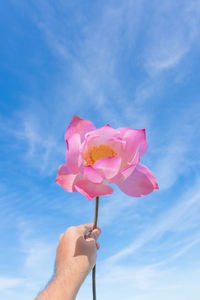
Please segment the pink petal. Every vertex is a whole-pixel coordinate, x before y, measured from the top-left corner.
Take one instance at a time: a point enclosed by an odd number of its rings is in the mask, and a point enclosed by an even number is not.
[[[92,122],[86,119],[81,118],[75,115],[74,115],[67,129],[65,135],[65,139],[67,143],[68,139],[76,133],[80,134],[81,142],[84,140],[85,136],[86,133],[96,129],[96,128]]]
[[[84,195],[90,200],[97,196],[103,196],[108,195],[113,193],[113,188],[103,183],[101,184],[97,184],[93,183],[86,179],[80,176],[81,177],[77,178],[75,183],[74,184],[77,191]]]
[[[113,177],[119,172],[121,164],[121,157],[117,156],[115,157],[106,157],[99,160],[95,162],[93,166],[95,170],[98,170],[102,176],[106,179],[109,179]]]
[[[103,179],[101,175],[91,166],[83,166],[83,164],[81,167],[81,171],[84,177],[88,179],[90,181],[94,183],[102,183],[103,181]]]
[[[69,192],[74,192],[76,191],[74,187],[74,181],[77,175],[71,174],[67,166],[67,164],[64,164],[59,167],[57,175],[56,183],[60,184],[63,188]]]
[[[105,125],[107,126],[102,127],[87,134],[86,133],[86,138],[84,142],[82,143],[81,148],[81,153],[84,160],[85,154],[86,152],[87,154],[88,149],[94,146],[98,146],[102,144],[107,145],[113,149],[117,154],[120,154],[124,149],[126,142],[122,140],[123,139],[116,137],[120,135],[120,132],[115,129],[111,128],[109,125]]]
[[[135,197],[140,197],[148,194],[152,192],[157,189],[158,189],[158,185],[156,181],[155,177],[151,171],[146,167],[140,164],[138,164],[135,168],[133,172],[126,180],[119,183],[117,183],[118,187],[126,194]]]
[[[125,179],[129,177],[135,168],[138,163],[139,163],[140,159],[139,152],[137,151],[130,164],[127,165],[127,163],[126,163],[126,167],[125,167],[115,176],[108,181],[110,183],[118,183],[125,180]],[[123,160],[122,163],[123,165]],[[122,169],[122,166],[121,167]]]
[[[128,164],[133,165],[137,165],[140,161],[140,155],[139,151],[136,151],[135,155],[133,156],[131,162]]]
[[[105,143],[105,141],[111,138],[116,137],[120,137],[120,131],[117,130],[112,128],[110,125],[107,125],[92,131],[86,134],[86,138],[87,140],[94,136],[98,136],[99,137],[98,142],[98,144]]]
[[[137,151],[139,151],[141,157],[142,156],[146,153],[146,152],[148,144],[147,143],[146,138],[145,129],[140,130],[136,129],[124,128],[120,128],[117,130],[119,130],[121,134],[121,138],[126,141],[126,145],[124,153],[124,155],[126,158],[128,162],[130,162],[134,156]]]
[[[126,141],[121,139],[122,138],[114,137],[112,138],[111,138],[106,141],[106,145],[110,146],[115,152],[119,155],[124,152],[126,145]]]
[[[127,178],[131,175],[134,170],[136,166],[135,164],[133,165],[131,165],[127,167],[121,171],[115,176],[108,181],[110,183],[118,183],[125,180]]]
[[[80,139],[80,135],[76,133],[77,134],[72,135],[68,140],[68,148],[66,152],[66,160],[68,167],[71,172],[71,173],[76,174],[79,172],[79,163],[80,147],[81,143]]]
[[[84,156],[84,152],[86,152],[88,148],[92,148],[91,147],[99,145],[99,136],[93,135],[95,136],[87,136],[85,140],[81,145],[80,149],[80,153]]]

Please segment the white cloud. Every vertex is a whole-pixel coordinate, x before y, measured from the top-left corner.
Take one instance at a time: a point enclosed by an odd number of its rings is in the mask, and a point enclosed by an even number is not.
[[[190,174],[191,170],[197,171],[199,164],[199,160],[193,158],[196,154],[196,149],[200,148],[200,141],[196,138],[199,126],[199,119],[200,115],[199,110],[199,103],[192,102],[190,106],[185,108],[181,106],[178,111],[178,115],[170,116],[168,117],[168,121],[167,130],[157,138],[154,147],[154,151],[156,151],[156,159],[154,167],[155,174],[158,181],[160,190],[165,190],[171,188],[176,182],[179,177],[185,175]]]
[[[115,191],[113,195],[109,197],[111,199],[103,199],[99,214],[99,218],[101,223],[101,226],[106,226],[110,224],[112,224],[113,220],[119,217],[120,215],[120,218],[123,218],[123,213],[126,214],[126,218],[127,216],[127,209],[131,207],[133,208],[138,201],[138,199],[134,198],[128,197],[121,192],[117,190],[118,191]]]
[[[54,7],[47,3],[34,4],[39,14],[33,17],[35,23],[41,31],[47,43],[48,47],[64,65],[67,64],[67,68],[61,68],[58,81],[56,77],[54,83],[54,87],[50,86],[50,95],[46,94],[46,98],[51,97],[51,104],[52,110],[47,112],[44,107],[50,108],[49,101],[42,99],[27,99],[29,104],[27,109],[20,116],[21,127],[19,131],[15,132],[17,136],[25,141],[28,145],[26,159],[30,165],[39,169],[42,174],[50,175],[55,171],[59,164],[59,158],[64,157],[65,147],[63,140],[61,145],[59,132],[66,130],[67,122],[74,113],[80,112],[82,118],[91,111],[93,115],[93,120],[96,119],[106,123],[110,123],[114,126],[123,125],[120,121],[122,118],[128,121],[133,121],[134,114],[135,126],[147,124],[147,116],[144,114],[140,114],[140,118],[136,117],[135,109],[130,101],[124,95],[124,88],[121,83],[116,68],[120,60],[119,54],[124,50],[128,51],[123,42],[128,42],[131,36],[131,48],[133,47],[139,28],[142,5],[138,2],[127,1],[117,6],[113,6],[112,0],[101,12],[97,18],[91,20],[83,19],[80,29],[80,35],[70,41],[66,18],[56,18]],[[63,2],[61,5],[64,11],[67,11],[67,4]],[[132,10],[136,17],[132,18]],[[79,9],[77,6],[77,14],[79,14]],[[62,24],[62,30],[60,30],[60,24]],[[91,21],[93,26],[89,26]]]
[[[191,242],[190,243],[186,243],[186,245],[185,246],[181,245],[180,250],[171,257],[162,262],[162,263],[166,263],[165,264],[169,261],[174,260],[178,258],[186,253],[193,247],[199,243],[200,243],[200,231],[197,235],[193,235],[191,239]]]
[[[20,125],[15,121],[7,127],[4,121],[4,129],[26,143],[27,147],[26,160],[44,174],[52,174],[64,158],[65,144],[57,132],[64,131],[73,113],[78,111],[84,117],[92,116],[94,122],[111,122],[113,126],[127,125],[138,128],[151,127],[155,114],[149,113],[148,105],[157,109],[154,105],[159,98],[157,92],[165,87],[164,77],[147,79],[138,74],[138,52],[134,50],[140,43],[141,26],[147,28],[149,34],[142,49],[146,49],[144,63],[146,69],[150,75],[160,74],[179,65],[196,45],[199,32],[198,28],[199,6],[195,1],[184,1],[180,4],[168,0],[160,6],[157,1],[127,1],[117,4],[110,0],[90,22],[87,16],[79,15],[79,4],[75,10],[80,18],[73,18],[82,25],[76,27],[76,32],[81,31],[77,40],[69,38],[71,28],[67,31],[70,20],[65,16],[67,1],[60,1],[52,7],[49,1],[34,3],[38,15],[35,19],[49,47],[56,57],[56,61],[61,73],[51,74],[53,86],[49,85],[49,93],[39,99],[25,99],[31,104],[20,116]],[[102,268],[97,266],[99,284],[98,288],[103,299],[121,299],[132,300],[134,290],[139,288],[140,294],[134,294],[134,299],[140,300],[161,299],[189,299],[190,295],[186,296],[180,290],[184,288],[184,279],[180,283],[176,283],[176,270],[161,269],[155,265],[134,267],[131,262],[128,267],[119,265],[120,260],[132,254],[139,248],[142,252],[147,242],[155,250],[151,243],[170,231],[170,238],[166,242],[166,249],[171,249],[169,260],[163,259],[162,265],[183,255],[200,242],[197,228],[199,224],[199,181],[185,196],[178,200],[177,204],[150,224],[145,225],[143,233],[136,237],[135,241],[101,264]],[[186,170],[190,170],[192,164],[197,164],[196,160],[189,159],[197,132],[198,125],[188,124],[180,111],[178,131],[176,118],[167,117],[168,126],[163,134],[166,143],[161,145],[158,137],[158,157],[155,171],[161,190],[169,189]],[[31,226],[26,223],[21,230],[21,249],[24,256],[23,273],[26,279],[0,277],[0,285],[12,289],[24,283],[31,290],[38,291],[48,280],[52,273],[56,245],[45,237],[33,234]],[[118,219],[119,214],[128,213],[130,207],[134,207],[137,200],[126,197],[125,201],[114,194],[109,200],[105,199],[100,211],[102,226],[107,225]],[[145,15],[143,10],[150,2],[152,15],[147,11],[151,23],[148,27],[143,21]],[[91,281],[78,299],[87,299],[91,291]],[[185,112],[190,118],[199,120],[198,116],[186,108]],[[63,16],[58,17],[54,9],[56,5],[63,9]],[[125,70],[126,76],[142,78],[132,82],[121,74]],[[191,228],[195,229],[195,234],[183,236]],[[189,129],[180,133],[180,128],[185,126],[185,120]],[[113,269],[107,272],[106,265],[112,265]],[[158,288],[168,292],[156,294]],[[53,200],[49,207],[58,205]],[[16,294],[11,299],[22,297]],[[171,277],[168,283],[165,276]],[[174,245],[178,237],[179,244]],[[74,216],[79,212],[73,210]],[[172,139],[168,136],[173,132]],[[178,247],[170,248],[171,244]],[[28,282],[33,284],[28,286]]]
[[[119,300],[120,299],[138,299],[146,300],[158,298],[163,300],[164,299],[172,299],[176,300],[189,298],[182,298],[189,293],[191,293],[191,287],[195,295],[199,295],[198,280],[199,271],[197,270],[188,269],[189,278],[185,278],[182,274],[182,270],[175,267],[162,268],[159,266],[153,265],[137,267],[135,266],[123,266],[115,265],[111,267],[109,266],[99,264],[97,266],[97,296],[100,295],[104,300],[113,299]],[[91,287],[91,278],[88,278],[87,281],[81,289],[77,299],[83,299],[88,297],[88,295],[92,294]]]
[[[32,113],[25,113],[21,115],[20,122],[21,122],[20,126],[14,130],[9,133],[13,135],[21,142],[22,141],[25,143],[26,147],[23,151],[24,157],[29,165],[35,168],[38,168],[41,173],[46,175],[50,175],[53,173],[55,173],[58,167],[61,162],[60,158],[64,157],[65,149],[65,143],[63,137],[63,142],[64,143],[60,144],[60,136],[58,136],[53,134],[49,134],[48,129],[50,132],[51,127],[47,129],[46,133],[42,128],[42,123],[37,116]],[[24,150],[27,149],[27,151]]]
[[[22,287],[24,283],[24,279],[23,278],[7,277],[0,277],[0,291],[3,291],[9,289],[14,289],[20,287]]]
[[[24,268],[30,273],[28,274],[33,274],[38,273],[39,276],[44,277],[50,276],[53,272],[53,262],[55,258],[55,252],[56,246],[55,244],[51,245],[50,245],[44,241],[38,240],[30,240],[26,246],[23,250],[25,257]],[[42,269],[42,273],[41,275],[41,271]]]
[[[38,108],[49,103],[43,100],[34,107],[34,101],[31,101],[31,113],[22,118],[22,136],[28,143],[27,161],[38,169],[44,174],[53,174],[64,156],[65,146],[62,139],[62,145],[58,133],[65,129],[67,124],[64,120],[68,121],[74,112],[80,112],[81,116],[87,115],[91,111],[94,120],[111,123],[114,127],[126,125],[139,128],[150,127],[154,116],[153,112],[149,113],[145,103],[150,102],[152,107],[156,100],[155,94],[164,87],[163,80],[157,78],[153,81],[143,80],[136,83],[130,91],[135,90],[133,95],[127,94],[128,89],[123,84],[118,73],[120,68],[126,70],[126,66],[121,68],[121,59],[127,54],[130,62],[135,53],[135,45],[144,19],[144,3],[139,1],[126,1],[115,7],[111,0],[104,9],[100,10],[97,18],[82,18],[78,6],[76,12],[79,18],[75,19],[80,34],[73,40],[69,39],[70,27],[66,18],[56,18],[54,7],[49,2],[34,4],[38,13],[34,15],[34,21],[43,34],[49,48],[66,67],[61,68],[59,75],[54,81],[54,88],[50,87],[52,111],[48,114],[43,112],[38,114]],[[199,8],[195,1],[185,2],[180,6],[170,0],[158,8],[154,2],[150,5],[155,8],[155,12],[150,19],[149,34],[148,38],[144,40],[145,58],[147,68],[156,72],[170,68],[182,59],[192,46],[198,35],[198,24]],[[161,157],[159,164],[162,168],[157,171],[161,182],[165,182],[166,188],[172,185],[179,174],[172,173],[174,169],[178,170],[184,158],[179,152],[175,157],[172,153],[177,149],[175,144],[169,146],[168,157]],[[64,2],[58,2],[64,12],[68,12],[69,6]],[[135,77],[134,71],[137,63],[137,57],[133,64],[132,73]],[[168,167],[171,160],[175,163],[173,170]],[[188,148],[180,143],[179,151]],[[172,14],[173,10],[178,13]],[[47,134],[43,133],[44,128]],[[170,17],[165,18],[165,14]]]
[[[177,140],[173,140],[170,144],[166,145],[166,147],[162,149],[163,153],[158,160],[155,167],[154,166],[156,177],[159,183],[159,188],[162,190],[167,189],[174,185],[179,176],[185,171],[187,167],[184,163],[186,157],[188,153],[189,147],[188,141],[179,141],[177,136]]]
[[[62,105],[71,99],[74,99],[70,106],[77,101],[77,106],[80,107],[80,111],[85,112],[91,109],[96,118],[100,119],[104,122],[110,122],[114,126],[118,126],[121,118],[129,121],[136,115],[134,106],[124,93],[125,88],[120,82],[117,68],[120,63],[120,59],[123,52],[131,56],[139,29],[139,25],[141,21],[142,3],[129,1],[123,2],[118,6],[114,6],[111,0],[102,11],[100,10],[98,17],[89,19],[83,19],[79,34],[73,41],[69,41],[67,29],[58,30],[60,23],[65,24],[66,20],[55,18],[53,8],[49,5],[44,7],[40,4],[38,8],[41,14],[40,18],[36,18],[36,22],[44,36],[50,49],[53,53],[57,53],[57,57],[65,63],[67,62],[70,73],[70,85],[73,91],[72,95],[69,88],[60,101],[58,100],[57,104]],[[60,74],[61,80],[66,77],[67,69]],[[63,89],[66,84],[65,78],[60,87]],[[63,10],[67,10],[67,5],[62,2]],[[79,9],[77,6],[77,14],[79,14]],[[125,46],[129,42],[129,48]],[[77,19],[78,25],[80,20]],[[134,19],[132,16],[134,11]],[[72,50],[69,55],[70,48]],[[66,108],[69,109],[69,104]]]
[[[161,6],[157,6],[155,12],[152,16],[150,27],[148,31],[148,44],[145,51],[146,63],[145,67],[150,74],[154,74],[163,71],[176,67],[190,51],[198,40],[199,32],[200,8],[197,1],[183,1],[179,3],[169,0]]]
[[[99,275],[98,279],[99,283],[99,284],[107,286],[114,284],[119,284],[124,285],[128,288],[143,290],[150,289],[148,288],[152,287],[153,283],[153,281],[155,285],[157,279],[161,276],[161,271],[156,270],[154,266],[135,267],[131,266],[121,266],[117,265],[110,267],[106,268],[105,264],[104,267],[103,272],[105,272],[104,276]]]
[[[105,260],[107,264],[114,263],[129,255],[134,253],[136,250],[140,249],[147,243],[156,238],[158,239],[160,237],[166,232],[171,230],[174,231],[176,230],[176,226],[179,225],[179,231],[180,229],[180,224],[184,224],[184,220],[188,220],[187,219],[188,214],[192,208],[194,208],[193,213],[195,215],[199,213],[199,209],[198,205],[200,198],[200,196],[199,179],[196,184],[191,188],[185,192],[183,196],[177,201],[178,203],[167,211],[166,213],[162,213],[157,219],[157,220],[150,225],[136,240],[127,247],[124,248],[117,253]],[[188,227],[193,226],[193,223],[188,223]],[[195,195],[194,193],[195,190]]]
[[[57,245],[55,241],[50,241],[45,237],[35,233],[34,226],[29,222],[22,220],[19,222],[20,240],[20,250],[24,256],[23,266],[22,267],[22,271],[27,282],[27,286],[33,290],[33,291],[38,292],[49,280],[53,274],[54,268],[54,264],[56,253],[56,245]]]

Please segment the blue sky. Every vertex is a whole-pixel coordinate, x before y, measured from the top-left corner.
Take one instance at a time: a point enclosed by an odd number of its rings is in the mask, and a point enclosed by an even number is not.
[[[132,198],[124,194],[116,187],[113,195],[100,198],[99,225],[102,229],[97,264],[97,291],[99,299],[154,300],[198,300],[200,296],[199,280],[200,276],[200,157],[199,153],[200,99],[199,85],[200,79],[200,4],[196,0],[166,1],[129,0],[73,1],[23,1],[9,0],[1,3],[0,31],[1,35],[0,60],[0,137],[1,141],[0,160],[1,165],[0,200],[0,299],[5,300],[32,300],[52,275],[58,236],[69,226],[93,221],[95,201],[89,202],[82,194],[68,193],[55,183],[57,169],[65,160],[65,150],[64,134],[67,126],[74,114],[91,120],[98,128],[108,123],[115,128],[123,126],[146,129],[149,148],[142,162],[153,171],[158,181],[160,189],[152,194],[142,198]],[[92,299],[90,275],[80,290],[77,300]]]

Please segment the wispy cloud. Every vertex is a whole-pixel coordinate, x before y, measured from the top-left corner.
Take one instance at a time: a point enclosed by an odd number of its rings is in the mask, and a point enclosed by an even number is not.
[[[35,120],[33,116],[29,115],[23,119],[24,122],[21,131],[15,132],[16,136],[27,144],[27,149],[26,158],[29,162],[32,167],[37,167],[42,173],[51,174],[56,170],[59,164],[59,159],[64,155],[64,151],[65,143],[60,145],[60,139],[53,135],[54,134],[49,135],[47,131],[45,135],[42,131],[41,133],[40,126],[43,124],[40,124]]]
[[[22,269],[24,277],[27,281],[31,279],[31,287],[35,292],[42,288],[48,281],[53,274],[53,269],[56,251],[56,241],[50,241],[41,236],[35,233],[34,226],[31,226],[30,222],[20,220],[19,224],[20,238],[20,250],[24,255],[24,259]]]
[[[199,31],[200,9],[197,1],[182,1],[181,4],[170,1],[166,1],[162,7],[159,6],[153,16],[149,31],[148,32],[148,45],[145,51],[146,60],[145,63],[145,67],[150,74],[154,74],[160,72],[176,67],[184,59],[185,55],[189,53],[192,47],[198,42],[197,38],[199,35]]]
[[[83,17],[79,6],[71,10],[67,4],[61,1],[57,7],[68,14],[70,9],[75,22],[71,28],[70,16],[57,18],[55,8],[49,2],[33,4],[34,8],[32,18],[44,37],[49,49],[57,57],[59,64],[59,81],[51,73],[54,83],[46,97],[51,99],[51,110],[46,112],[40,110],[49,102],[42,97],[41,103],[29,98],[31,104],[27,109],[31,114],[25,111],[21,121],[22,129],[22,135],[28,144],[27,159],[42,172],[50,174],[55,171],[55,166],[65,149],[60,144],[61,138],[57,133],[64,131],[67,123],[75,112],[83,116],[93,118],[98,123],[104,124],[108,122],[116,127],[125,125],[141,128],[150,127],[155,113],[148,109],[146,104],[150,102],[152,107],[156,100],[158,90],[164,88],[165,82],[159,78],[149,79],[148,75],[140,80],[136,80],[136,74],[144,63],[150,73],[164,71],[178,64],[197,40],[199,8],[193,0],[189,5],[186,1],[180,6],[168,0],[162,7],[157,7],[155,1],[149,5],[156,8],[155,12],[149,20],[145,18],[143,2],[126,1],[117,6],[113,6],[113,1],[109,1],[104,9],[99,8],[98,16],[94,15]],[[134,59],[136,43],[141,32],[142,20],[148,24],[149,32],[144,38],[144,58],[140,61],[137,55]],[[127,73],[131,56],[133,60],[132,78]],[[75,38],[70,38],[75,27],[78,33]],[[162,162],[165,167],[171,157],[169,153],[169,157]],[[176,146],[172,145],[168,152],[173,153]],[[124,79],[128,80],[130,86],[126,86]],[[178,13],[172,15],[174,10]],[[170,18],[164,18],[165,14]],[[127,55],[129,60],[124,59]]]
[[[13,289],[23,286],[24,282],[24,279],[23,278],[7,277],[0,277],[0,291],[9,290],[9,289]]]
[[[174,185],[180,176],[189,174],[192,169],[196,170],[198,167],[200,162],[197,156],[194,160],[196,149],[198,149],[200,146],[199,140],[196,138],[199,126],[199,106],[198,102],[185,108],[179,107],[179,116],[175,115],[169,116],[170,121],[167,129],[164,135],[164,140],[162,135],[156,141],[154,148],[157,156],[156,161],[154,168],[159,184],[160,190],[168,189]]]
[[[138,201],[138,199],[137,199],[129,197],[119,192],[121,191],[115,191],[115,192],[110,199],[104,199],[103,204],[102,202],[101,208],[99,214],[100,214],[99,218],[101,223],[101,226],[106,226],[110,224],[112,224],[113,220],[119,219],[123,218],[123,213],[126,214],[126,218],[127,216],[127,209],[131,207],[133,210],[133,208]]]
[[[118,261],[127,256],[133,253],[137,250],[142,248],[145,244],[156,238],[160,238],[164,233],[170,231],[170,230],[175,231],[176,226],[182,224],[184,225],[184,220],[187,220],[188,213],[193,207],[193,214],[196,215],[199,201],[200,198],[199,179],[196,184],[191,188],[179,199],[178,203],[166,212],[159,216],[157,220],[136,239],[133,243],[121,250],[117,253],[105,260],[109,263],[112,263]],[[188,229],[194,224],[188,223]],[[193,193],[195,190],[195,194]],[[186,230],[186,228],[183,229]]]
[[[40,6],[38,8],[41,14],[39,18],[35,18],[36,23],[44,35],[50,49],[67,64],[68,69],[64,69],[61,78],[63,78],[61,89],[66,85],[65,77],[70,69],[70,80],[67,84],[71,86],[66,92],[64,100],[63,96],[59,103],[62,107],[72,99],[84,114],[89,108],[93,113],[96,119],[105,122],[111,122],[115,127],[120,124],[119,120],[128,118],[127,112],[132,111],[132,117],[136,114],[133,105],[132,100],[126,95],[127,87],[121,82],[118,69],[120,68],[125,69],[121,61],[121,55],[124,51],[128,55],[133,55],[134,48],[141,20],[140,17],[142,10],[142,3],[129,1],[122,3],[118,6],[114,6],[111,0],[103,10],[100,9],[98,17],[83,18],[81,27],[79,27],[80,18],[76,18],[79,31],[78,37],[69,43],[68,35],[71,33],[66,30],[56,31],[59,26],[60,22],[67,22],[64,20],[59,20],[54,17],[54,12],[50,4],[46,7]],[[74,49],[69,56],[68,53],[70,48]],[[68,9],[62,2],[63,10]],[[130,40],[129,49],[125,46]],[[43,15],[43,9],[49,13]],[[77,6],[76,10],[79,17],[79,9]],[[134,18],[131,16],[134,11]],[[71,92],[72,88],[73,94]]]
[[[33,40],[35,48],[30,67],[26,69],[26,79],[20,77],[27,86],[19,91],[12,90],[20,99],[20,105],[15,107],[12,114],[0,116],[1,140],[6,141],[4,151],[11,149],[7,165],[2,158],[4,164],[1,188],[1,222],[4,226],[12,220],[23,220],[18,227],[20,239],[18,248],[23,261],[19,276],[0,276],[1,299],[26,299],[35,295],[49,279],[52,273],[56,247],[55,234],[46,230],[48,236],[40,234],[35,228],[41,228],[47,219],[53,220],[58,226],[58,231],[68,225],[77,223],[81,220],[93,219],[94,201],[90,207],[82,203],[83,199],[77,194],[55,194],[49,183],[43,185],[39,177],[33,178],[31,173],[34,168],[42,178],[56,174],[57,166],[65,161],[65,143],[63,137],[66,128],[74,113],[90,119],[99,127],[109,122],[113,127],[124,126],[139,128],[146,127],[149,146],[147,154],[141,162],[148,166],[155,172],[160,188],[158,192],[141,200],[126,196],[117,191],[111,196],[103,199],[100,203],[99,222],[106,229],[102,233],[105,243],[99,253],[100,260],[97,264],[98,289],[104,299],[148,300],[155,299],[196,299],[192,292],[197,290],[199,274],[196,268],[186,266],[184,261],[185,275],[178,263],[190,253],[194,253],[199,241],[199,211],[199,181],[198,177],[200,163],[198,150],[200,146],[198,138],[200,118],[198,100],[198,88],[189,83],[193,78],[190,73],[194,65],[198,68],[196,57],[199,47],[199,25],[200,7],[196,0],[184,0],[180,3],[168,0],[160,6],[159,1],[104,1],[97,3],[65,1],[59,0],[53,4],[49,1],[41,2],[31,1],[30,6],[23,2],[12,1],[12,5],[16,7],[16,11],[30,17],[24,21],[31,26],[28,36],[34,29]],[[91,283],[89,277],[79,294],[78,299],[87,299],[91,292]],[[18,28],[14,26],[16,32],[23,33],[23,46],[25,34],[23,22]],[[183,77],[188,79],[188,85],[183,81]],[[21,40],[17,34],[17,45]],[[126,226],[132,230],[130,236]],[[21,181],[18,186],[18,173]],[[118,253],[110,255],[117,249]],[[12,178],[14,189],[10,183]],[[25,288],[26,294],[22,295]]]

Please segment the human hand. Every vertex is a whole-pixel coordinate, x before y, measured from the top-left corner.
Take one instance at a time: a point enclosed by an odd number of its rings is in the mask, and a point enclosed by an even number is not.
[[[86,277],[94,266],[96,261],[97,251],[100,247],[97,241],[101,231],[99,227],[93,230],[93,223],[89,223],[76,226],[72,226],[67,229],[65,233],[61,234],[57,250],[55,270],[55,278],[62,278],[63,281],[65,278],[72,278],[72,283],[78,290],[80,286]]]
[[[97,253],[96,253],[100,246],[97,240],[101,232],[99,227],[93,230],[93,223],[90,223],[77,226],[72,226],[67,229],[65,233],[61,234],[57,248],[56,262],[55,267],[55,275],[52,280],[46,288],[41,292],[37,298],[37,300],[75,300],[76,295],[82,283],[88,274],[95,264],[96,260]]]

